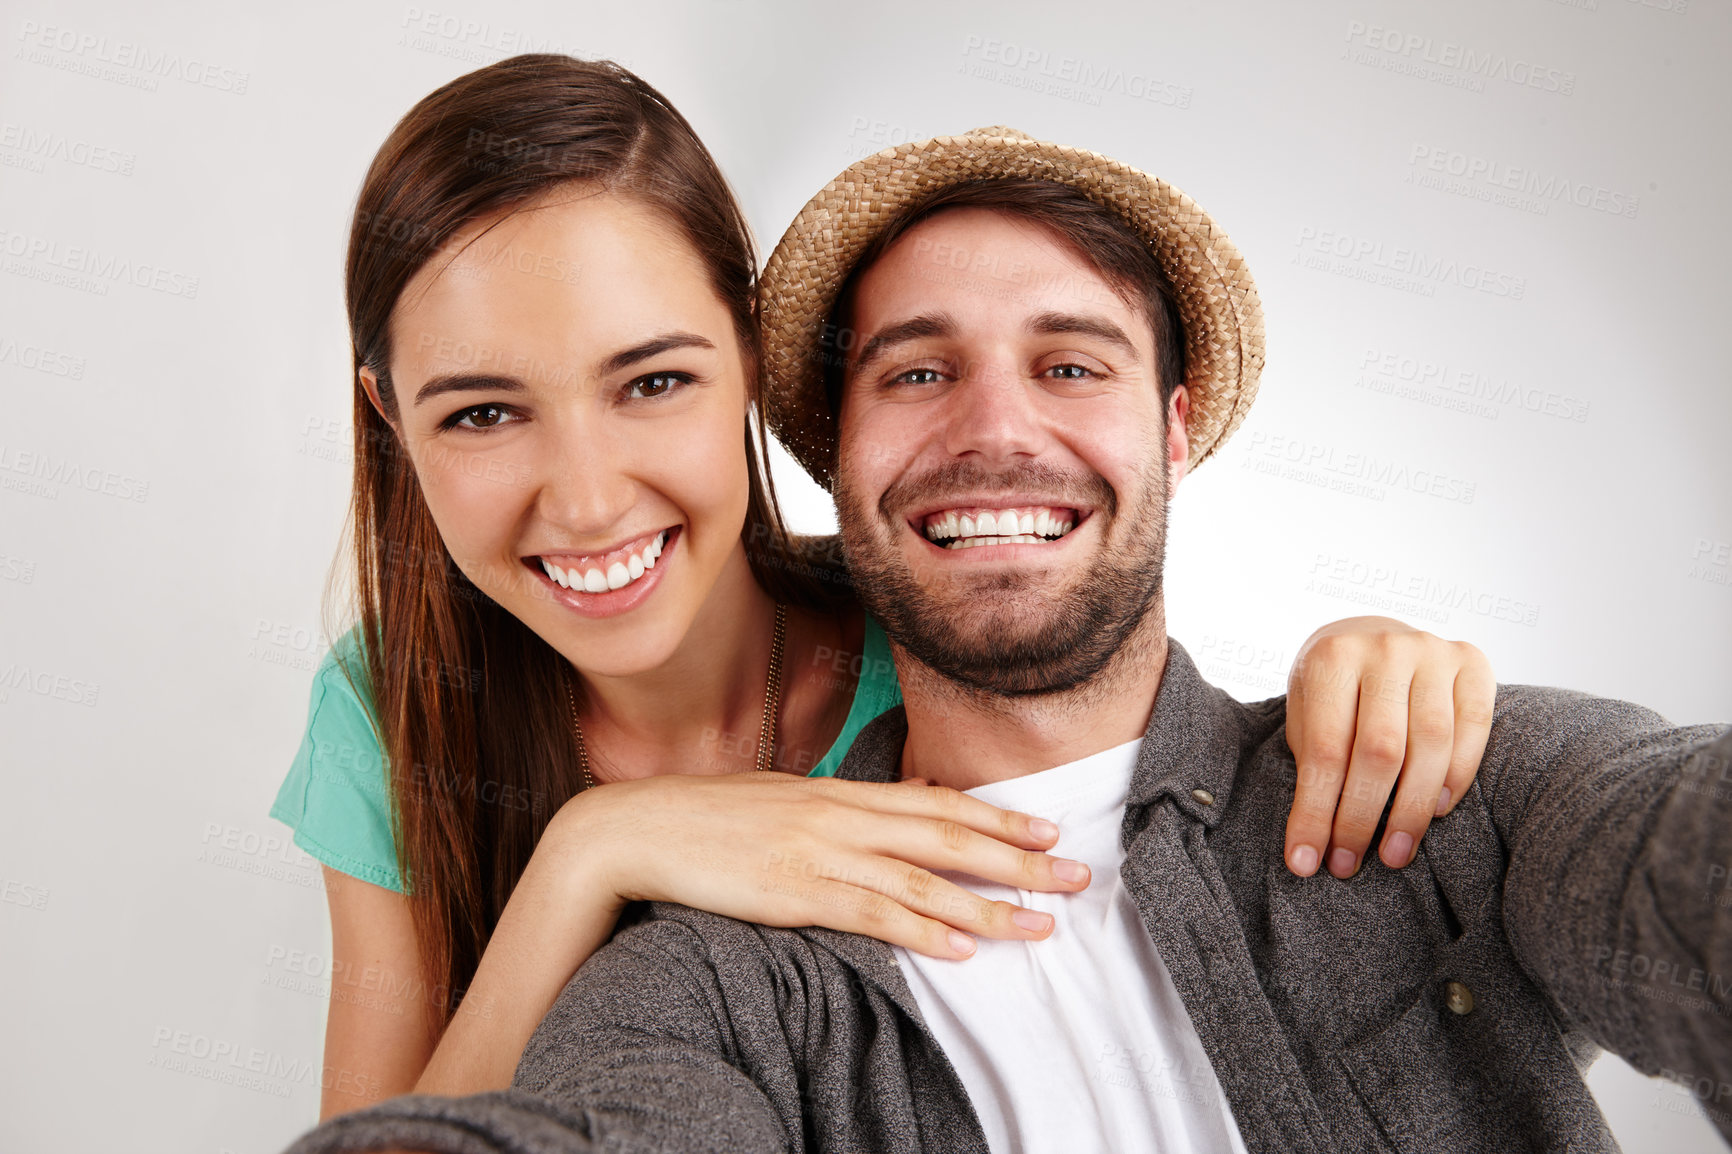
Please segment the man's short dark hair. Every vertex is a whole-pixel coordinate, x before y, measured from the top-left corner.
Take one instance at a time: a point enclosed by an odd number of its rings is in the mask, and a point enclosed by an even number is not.
[[[1159,396],[1164,409],[1174,387],[1185,380],[1186,353],[1184,331],[1172,282],[1147,243],[1118,214],[1068,184],[1029,178],[991,178],[951,185],[909,206],[870,241],[850,271],[823,328],[822,347],[825,393],[832,415],[839,414],[847,351],[852,346],[851,313],[858,282],[895,242],[918,224],[947,209],[978,208],[1002,213],[1044,228],[1077,250],[1121,297],[1149,323],[1153,335]]]

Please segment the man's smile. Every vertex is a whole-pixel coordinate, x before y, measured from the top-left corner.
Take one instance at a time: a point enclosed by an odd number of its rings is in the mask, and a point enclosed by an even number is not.
[[[956,505],[925,514],[914,521],[918,531],[939,547],[953,550],[992,545],[1031,544],[1049,544],[1067,535],[1088,514],[1073,507],[1048,505],[1022,505],[1008,506]]]

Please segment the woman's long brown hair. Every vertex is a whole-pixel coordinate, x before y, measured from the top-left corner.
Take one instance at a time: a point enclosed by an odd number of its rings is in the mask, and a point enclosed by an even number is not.
[[[433,1020],[442,1027],[462,997],[498,918],[551,816],[579,787],[580,778],[563,686],[570,667],[556,651],[472,583],[451,561],[423,499],[413,468],[393,429],[358,384],[362,366],[376,374],[383,408],[395,420],[398,405],[390,377],[390,319],[403,288],[422,266],[447,252],[459,230],[480,217],[508,212],[557,186],[575,182],[632,197],[664,213],[699,253],[717,297],[729,308],[756,390],[755,257],[744,217],[713,160],[684,118],[653,88],[618,65],[545,54],[514,57],[468,74],[426,96],[396,125],[369,168],[353,218],[346,268],[346,292],[356,371],[353,536],[356,595],[364,669],[348,671],[370,687],[389,771],[397,852],[424,965],[436,983],[426,1002]],[[744,541],[757,581],[777,599],[815,607],[835,604],[845,585],[822,551],[789,539],[767,483],[767,452],[761,421],[745,429],[752,478]]]

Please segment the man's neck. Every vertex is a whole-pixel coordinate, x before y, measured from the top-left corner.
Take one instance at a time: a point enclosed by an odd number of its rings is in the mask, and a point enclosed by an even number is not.
[[[1157,600],[1130,639],[1098,674],[1082,685],[1058,693],[1026,696],[1003,696],[959,685],[920,663],[898,645],[892,644],[907,717],[908,732],[901,763],[902,777],[920,777],[938,785],[966,789],[1050,769],[1143,737],[1147,728],[1166,664],[1167,644],[1163,607]]]

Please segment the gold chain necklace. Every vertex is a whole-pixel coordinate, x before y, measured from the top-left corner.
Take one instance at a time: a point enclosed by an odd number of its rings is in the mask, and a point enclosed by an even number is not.
[[[757,750],[756,770],[761,772],[769,769],[772,763],[776,721],[779,711],[787,613],[785,605],[778,602],[775,606],[775,617],[769,666],[764,698],[762,723]],[[584,790],[595,785],[577,711],[573,686],[574,675],[568,674],[564,681]]]

